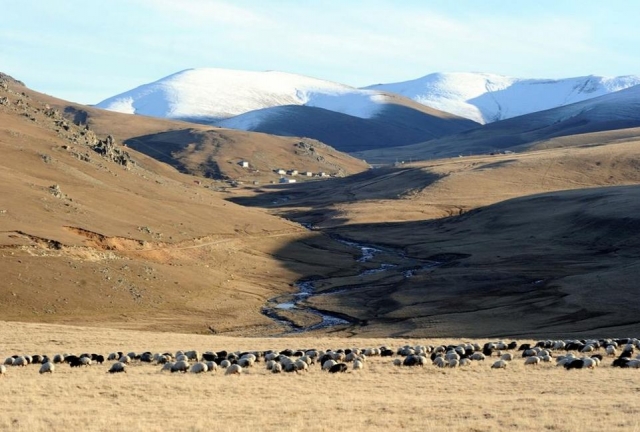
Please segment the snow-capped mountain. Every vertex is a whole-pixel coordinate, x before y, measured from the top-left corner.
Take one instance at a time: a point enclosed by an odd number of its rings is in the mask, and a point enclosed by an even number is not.
[[[601,96],[640,84],[640,76],[603,77],[599,76],[588,76],[555,80],[545,79],[523,79],[483,73],[434,73],[417,79],[403,82],[373,85],[365,88],[371,90],[381,90],[403,95],[427,106],[473,120],[483,124],[562,106]]]
[[[328,81],[282,72],[254,72],[219,69],[189,69],[102,101],[97,107],[119,112],[185,120],[239,130],[262,132],[276,135],[308,137],[322,141],[341,151],[350,151],[411,144],[480,126],[473,121],[427,107],[406,97],[375,90],[364,90]]]
[[[185,70],[102,101],[97,106],[105,109],[119,112],[177,119],[184,119],[213,122],[260,109],[288,105],[302,105],[322,108],[361,118],[370,118],[379,111],[387,97],[378,90],[363,90],[337,83],[294,74],[274,71],[258,72],[209,68]]]
[[[639,135],[636,128],[640,128],[640,85],[632,87],[591,99],[547,110],[532,113],[489,124],[472,130],[417,144],[386,149],[384,155],[374,150],[359,152],[355,155],[375,163],[389,163],[396,159],[428,159],[450,157],[465,154],[487,154],[494,151],[511,150],[520,152],[538,146],[544,147],[558,137],[574,137],[573,140],[567,140],[557,145],[570,146],[610,139],[625,139]],[[588,134],[609,131],[609,137],[588,138]]]

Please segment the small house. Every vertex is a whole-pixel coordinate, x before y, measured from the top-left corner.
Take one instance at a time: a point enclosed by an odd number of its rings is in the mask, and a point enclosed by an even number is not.
[[[287,172],[283,169],[279,169],[275,170],[276,174],[281,175],[285,175],[286,173]]]
[[[287,172],[287,175],[294,176],[298,175],[298,171],[294,169],[295,170],[291,170]]]
[[[279,181],[281,183],[289,184],[292,183],[296,183],[296,180],[294,179],[283,177],[281,177]]]
[[[313,176],[313,172],[309,171],[306,171],[301,174],[304,176],[311,177]]]
[[[249,162],[247,161],[240,161],[239,164],[242,168],[249,168]]]

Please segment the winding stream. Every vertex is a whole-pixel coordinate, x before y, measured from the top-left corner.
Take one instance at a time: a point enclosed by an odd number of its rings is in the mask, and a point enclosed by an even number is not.
[[[284,334],[301,333],[344,325],[354,324],[357,320],[337,313],[316,309],[304,304],[308,300],[314,297],[338,294],[366,284],[366,279],[355,285],[338,286],[321,292],[316,292],[316,285],[332,278],[325,279],[301,280],[296,283],[297,293],[280,295],[269,299],[261,313],[289,329]],[[355,261],[359,263],[366,263],[372,261],[376,255],[383,253],[399,258],[407,259],[402,253],[397,251],[382,250],[372,246],[337,238],[333,239],[349,247],[359,249],[361,255]],[[322,321],[309,326],[299,326],[292,320],[283,315],[282,312],[302,312],[318,316]],[[364,270],[355,277],[360,280],[378,274],[391,271],[398,268],[398,264],[381,263],[378,267]],[[421,262],[420,265],[409,268],[405,267],[401,273],[404,278],[413,277],[418,271],[431,269],[441,264],[437,262]]]

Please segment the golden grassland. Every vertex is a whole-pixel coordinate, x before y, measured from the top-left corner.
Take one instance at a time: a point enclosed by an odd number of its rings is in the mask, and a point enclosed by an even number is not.
[[[454,431],[533,430],[573,431],[582,430],[640,430],[638,399],[640,371],[612,368],[607,358],[598,369],[566,371],[552,363],[526,369],[521,359],[514,360],[506,370],[491,370],[489,360],[464,369],[408,368],[393,367],[389,358],[369,358],[363,371],[332,375],[322,372],[316,364],[308,373],[275,375],[267,372],[261,362],[241,376],[225,376],[220,372],[202,375],[162,374],[159,366],[132,364],[126,374],[107,374],[108,363],[75,370],[60,364],[53,375],[40,376],[36,364],[24,368],[10,367],[6,376],[0,379],[2,411],[0,429],[33,431],[78,428],[85,430],[112,430],[123,427],[150,430],[309,430],[361,429],[374,430],[450,430]],[[151,351],[175,351],[180,349],[229,350],[304,348],[336,349],[387,345],[394,348],[406,344],[435,344],[464,341],[429,339],[368,339],[317,337],[279,338],[239,338],[168,333],[158,333],[39,324],[0,322],[0,355],[68,352]]]

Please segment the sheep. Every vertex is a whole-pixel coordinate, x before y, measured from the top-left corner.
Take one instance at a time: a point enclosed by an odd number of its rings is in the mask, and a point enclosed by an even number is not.
[[[459,365],[462,366],[470,366],[472,364],[470,359],[468,358],[463,358],[459,361]]]
[[[118,359],[119,357],[117,353],[113,352],[111,353],[109,353],[107,357],[107,361],[113,361]]]
[[[181,372],[185,373],[188,371],[189,367],[189,363],[186,361],[178,361],[173,364],[171,371],[172,373]]]
[[[402,360],[398,358],[397,358],[393,360],[393,365],[396,366],[401,366],[402,364]]]
[[[541,358],[537,356],[526,357],[524,364],[527,365],[531,365],[536,366],[540,364],[541,360]]]
[[[126,373],[126,365],[125,363],[117,362],[116,363],[115,362],[107,372],[112,374],[115,373],[122,373],[122,372]]]
[[[6,375],[7,369],[5,365],[3,364],[1,365],[0,366],[0,377],[2,377]]]
[[[346,364],[342,363],[338,363],[334,365],[329,369],[329,373],[342,373],[346,372],[348,368]]]
[[[581,369],[583,368],[585,364],[583,359],[573,359],[573,360],[564,364],[564,366],[566,370],[575,369]]]
[[[416,355],[410,355],[405,358],[403,362],[403,366],[424,366],[424,357],[423,357]]]
[[[64,356],[60,354],[55,354],[53,358],[53,363],[63,363],[64,361]]]
[[[13,364],[13,366],[19,366],[26,367],[28,364],[27,358],[20,356],[16,358],[15,357]]]
[[[626,367],[631,368],[640,368],[640,359],[631,359],[633,360],[629,360],[626,364]]]
[[[353,362],[352,370],[361,370],[364,368],[364,364],[361,360],[357,359]]]
[[[443,357],[437,356],[439,357],[435,357],[433,361],[433,365],[437,367],[442,368],[446,366],[447,362],[444,357]]]
[[[581,359],[583,363],[583,368],[587,368],[591,369],[595,368],[598,364],[597,360],[594,358],[585,358]]]
[[[460,362],[460,360],[453,358],[449,360],[447,366],[451,368],[455,368],[459,366]]]
[[[200,355],[198,351],[196,350],[192,350],[184,353],[186,356],[188,360],[199,361],[200,357]]]
[[[500,356],[500,359],[507,361],[512,361],[513,359],[513,355],[510,353],[505,353]]]
[[[127,355],[124,355],[120,357],[118,361],[121,363],[125,364],[129,364],[131,361],[131,357]]]
[[[322,370],[330,370],[333,366],[337,364],[334,360],[330,359],[332,360],[328,360],[322,364]]]
[[[221,367],[226,369],[227,368],[231,365],[231,363],[230,361],[225,359],[226,360],[221,361],[219,365]]]
[[[176,361],[189,361],[189,359],[186,355],[182,354],[176,356]]]
[[[605,349],[606,352],[608,356],[615,356],[617,352],[616,349],[617,348],[613,345],[607,345]]]
[[[497,360],[499,361],[494,362],[492,366],[490,367],[493,369],[504,369],[506,368],[508,363],[506,361],[502,360]]]
[[[204,363],[206,364],[209,372],[216,372],[218,368],[217,364],[213,361],[205,361]]]
[[[487,358],[486,357],[483,353],[479,352],[474,352],[470,357],[471,360],[482,361],[483,361]]]
[[[134,352],[130,352],[126,355],[131,359],[129,360],[139,359],[140,357],[139,355]]]
[[[244,368],[251,367],[253,366],[255,357],[243,357],[238,360],[238,364]]]
[[[283,369],[281,364],[276,362],[272,367],[271,370],[272,373],[281,373]]]
[[[50,362],[45,362],[47,363],[42,363],[41,368],[40,366],[39,373],[41,374],[46,373],[50,373],[50,374],[54,372],[55,368],[54,364]]]
[[[172,362],[166,362],[161,369],[161,372],[168,371],[170,372],[172,370],[174,363]]]
[[[241,366],[237,364],[232,364],[226,369],[225,374],[226,375],[241,375],[243,370]]]
[[[10,366],[14,364],[14,360],[16,360],[12,357],[7,357],[9,358],[6,358],[3,365],[8,365]]]
[[[309,368],[308,364],[304,361],[299,359],[294,363],[298,371],[308,371],[309,369]]]
[[[198,363],[193,364],[190,369],[189,372],[196,374],[201,373],[207,372],[208,371],[208,367],[205,363],[201,362],[196,362]]]

